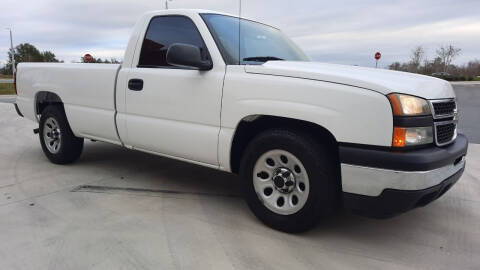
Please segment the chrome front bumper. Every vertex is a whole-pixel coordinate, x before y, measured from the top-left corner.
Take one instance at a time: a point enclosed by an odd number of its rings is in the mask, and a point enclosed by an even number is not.
[[[384,190],[389,189],[410,191],[426,189],[437,185],[458,172],[464,168],[466,161],[464,155],[459,161],[442,167],[426,171],[404,171],[384,169],[347,164],[341,163],[342,186],[343,192],[351,193],[360,195],[371,196],[379,196]]]
[[[462,134],[458,134],[457,138],[450,144],[442,147],[434,146],[408,151],[397,151],[390,149],[347,144],[340,145],[339,154],[341,167],[342,187],[343,191],[342,196],[343,206],[352,212],[367,216],[381,218],[391,217],[418,207],[424,206],[437,199],[450,189],[460,178],[463,174],[466,162],[465,158],[468,150],[468,139]]]

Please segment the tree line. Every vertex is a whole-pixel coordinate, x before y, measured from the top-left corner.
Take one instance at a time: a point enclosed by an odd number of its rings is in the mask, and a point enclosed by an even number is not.
[[[106,59],[102,60],[103,59],[99,58],[92,57],[92,60],[89,62],[88,62],[83,58],[85,57],[81,57],[81,63],[97,63],[114,64],[118,64],[122,63],[115,58]]]
[[[63,60],[59,60],[53,52],[49,51],[41,51],[37,49],[34,45],[28,43],[24,43],[17,45],[14,49],[10,49],[8,53],[8,61],[6,65],[2,68],[0,68],[0,73],[6,75],[12,75],[12,53],[15,60],[15,65],[22,62],[59,62],[63,63]],[[109,59],[93,58],[90,63],[112,63],[116,64],[121,62],[114,58]],[[86,63],[82,56],[80,62]]]
[[[23,62],[64,62],[57,59],[54,53],[50,51],[45,51],[41,52],[34,46],[28,43],[23,43],[8,51],[8,61],[6,65],[2,68],[1,73],[7,75],[12,75],[12,54],[14,55],[15,63],[17,64]]]
[[[410,60],[406,63],[395,62],[388,66],[389,69],[394,70],[438,76],[451,80],[472,80],[480,75],[480,60],[475,60],[471,61],[466,64],[459,66],[452,64],[453,60],[460,55],[461,49],[451,45],[438,47],[435,57],[431,60],[427,58],[425,50],[423,46],[417,46],[411,50]],[[0,74],[11,75],[12,71],[12,65],[11,56],[14,55],[15,63],[28,62],[64,62],[58,59],[52,51],[40,51],[34,45],[27,43],[23,43],[8,51],[8,61],[6,65],[0,69]],[[109,63],[117,64],[121,62],[114,58],[106,59],[97,58],[93,57],[91,63]],[[84,56],[80,58],[80,63],[86,63]]]
[[[442,46],[435,50],[435,57],[431,60],[427,58],[425,50],[423,46],[417,46],[411,50],[410,60],[406,63],[395,62],[388,66],[388,69],[436,76],[449,80],[473,80],[480,76],[480,60],[474,60],[470,61],[466,64],[458,66],[451,63],[461,54],[461,49],[451,45]]]

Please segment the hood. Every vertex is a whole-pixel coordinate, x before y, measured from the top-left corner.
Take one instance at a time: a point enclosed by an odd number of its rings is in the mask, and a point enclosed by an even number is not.
[[[362,67],[311,62],[277,61],[269,61],[261,65],[246,65],[245,69],[247,73],[292,77],[323,81],[354,86],[375,91],[386,95],[390,93],[400,93],[413,95],[428,99],[438,99],[455,97],[451,84],[449,82],[433,77],[410,73],[394,71],[383,69],[368,68]]]

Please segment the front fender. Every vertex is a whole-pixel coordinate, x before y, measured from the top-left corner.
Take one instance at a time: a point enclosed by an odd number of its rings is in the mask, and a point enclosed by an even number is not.
[[[377,92],[361,88],[328,82],[278,76],[245,73],[241,69],[229,68],[226,75],[222,107],[222,128],[235,129],[240,121],[244,118],[251,115],[269,115],[302,120],[318,124],[334,135],[338,142],[382,146],[391,146],[393,120],[391,106],[386,96]]]

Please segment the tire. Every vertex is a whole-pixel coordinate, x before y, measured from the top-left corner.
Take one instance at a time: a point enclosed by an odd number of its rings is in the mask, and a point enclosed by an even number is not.
[[[337,170],[336,158],[331,155],[331,148],[327,145],[322,145],[307,134],[290,130],[272,129],[258,135],[249,143],[242,158],[240,169],[240,175],[243,180],[244,190],[247,204],[255,215],[266,225],[277,230],[290,233],[296,233],[308,230],[314,226],[320,218],[330,215],[338,207],[340,185],[339,176]],[[283,199],[275,199],[283,196]],[[283,163],[286,159],[287,163]]]
[[[39,127],[39,137],[43,152],[52,163],[59,164],[68,164],[73,162],[79,158],[82,152],[84,140],[75,136],[72,131],[67,120],[63,107],[58,105],[48,105],[42,112]]]

